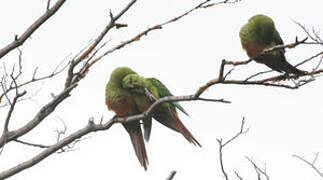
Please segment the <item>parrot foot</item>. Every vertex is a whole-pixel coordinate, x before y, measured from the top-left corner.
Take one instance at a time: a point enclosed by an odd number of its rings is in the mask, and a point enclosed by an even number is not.
[[[285,80],[290,80],[291,78],[290,74],[288,73],[284,73],[283,78]]]

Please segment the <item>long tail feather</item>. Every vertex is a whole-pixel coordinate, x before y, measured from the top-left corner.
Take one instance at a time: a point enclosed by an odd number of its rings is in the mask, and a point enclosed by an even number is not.
[[[184,125],[179,118],[177,112],[173,110],[171,110],[172,113],[176,119],[176,122],[174,124],[176,128],[189,142],[199,146],[202,147],[200,143],[198,142],[190,132]]]
[[[307,72],[300,70],[293,66],[289,63],[287,61],[283,61],[281,65],[281,70],[287,73],[291,73],[297,75],[303,75],[307,74]]]
[[[148,157],[146,151],[143,137],[139,122],[135,122],[131,123],[123,123],[123,125],[129,134],[132,143],[137,157],[141,165],[142,166],[143,166],[146,171],[147,169],[148,161]]]
[[[171,103],[175,106],[186,115],[189,117],[190,117],[190,116],[181,105],[177,102],[173,102]]]
[[[149,141],[151,132],[152,124],[152,118],[150,117],[143,119],[143,125],[144,133],[144,137],[147,143]]]
[[[295,67],[288,62],[286,60],[285,56],[283,52],[281,52],[279,56],[277,56],[273,57],[271,54],[263,55],[255,59],[257,62],[262,63],[266,65],[270,68],[276,71],[281,72],[285,72],[289,74],[302,75],[304,75],[308,73],[305,71],[300,70]]]

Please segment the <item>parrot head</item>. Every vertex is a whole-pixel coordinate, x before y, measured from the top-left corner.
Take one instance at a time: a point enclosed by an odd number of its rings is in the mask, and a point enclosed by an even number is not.
[[[137,74],[130,74],[126,76],[125,76],[122,81],[122,87],[126,89],[128,89],[132,92],[140,94],[144,94],[144,88],[147,88],[147,81],[142,77]]]
[[[265,15],[259,14],[252,17],[248,20],[248,23],[243,26],[240,31],[240,37],[242,41],[243,39],[243,44],[248,44],[246,43],[252,42],[256,40],[263,44],[268,45],[272,42],[272,38],[274,35],[276,29],[273,20],[269,17]]]
[[[120,67],[116,68],[112,73],[111,72],[110,81],[120,84],[118,83],[122,83],[122,79],[128,75],[131,74],[135,74],[137,73],[133,71],[133,70],[128,67]]]

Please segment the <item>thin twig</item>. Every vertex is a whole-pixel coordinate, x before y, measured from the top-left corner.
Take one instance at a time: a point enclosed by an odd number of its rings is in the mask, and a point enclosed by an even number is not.
[[[12,112],[13,112],[18,99],[26,94],[26,91],[25,91],[21,93],[19,93],[17,94],[13,100],[13,101],[10,106],[10,108],[7,114],[7,116],[5,120],[3,135],[1,136],[7,136],[6,133],[7,135],[8,131],[9,122],[11,118]]]
[[[88,57],[102,40],[107,33],[114,27],[116,26],[116,22],[123,14],[129,10],[132,5],[136,2],[136,0],[132,0],[126,5],[124,9],[123,9],[115,16],[114,17],[110,10],[110,21],[100,34],[88,48],[77,58],[71,62],[68,72],[68,75],[65,84],[65,88],[68,88],[70,85],[79,81],[79,79],[75,79],[78,78],[81,78],[87,71],[87,69],[80,70],[81,77],[77,77],[75,78],[74,69],[78,64]],[[71,81],[74,80],[74,82]]]
[[[228,144],[234,140],[241,135],[247,133],[249,130],[249,128],[245,129],[244,127],[245,123],[245,118],[243,117],[240,128],[240,131],[234,136],[228,140],[224,143],[223,142],[222,147],[226,146]]]
[[[167,180],[172,180],[175,176],[176,172],[177,173],[174,169],[173,171],[171,171],[170,175],[165,179]]]
[[[146,35],[150,32],[154,30],[158,30],[163,28],[166,25],[175,22],[193,12],[198,9],[200,9],[204,7],[202,6],[208,3],[213,0],[205,0],[194,7],[175,17],[162,23],[157,24],[139,33],[133,37],[128,40],[123,41],[118,45],[108,50],[101,55],[96,58],[92,61],[91,61],[89,65],[84,71],[85,72],[87,72],[89,68],[104,57],[111,53],[124,47],[125,46],[130,44],[136,41],[139,41],[142,37]],[[222,4],[228,1],[229,0],[224,0],[226,1],[219,2],[219,4]]]
[[[47,12],[50,8],[50,6],[51,0],[48,0],[47,3],[46,11],[47,9]]]
[[[323,55],[323,51],[321,52],[320,52],[310,57],[295,65],[295,67],[297,67],[301,65],[306,63],[307,62],[308,62],[317,57],[321,55]]]
[[[41,108],[39,112],[37,113],[35,117],[23,126],[13,131],[9,131],[7,136],[2,135],[0,138],[0,147],[2,147],[7,143],[15,139],[17,139],[30,131],[35,128],[38,124],[42,122],[43,119],[47,117],[50,113],[54,111],[57,105],[59,104],[68,97],[70,96],[69,94],[77,85],[78,84],[74,84],[74,85],[67,89],[62,92],[58,95],[52,100],[47,104]]]
[[[65,65],[60,69],[58,69],[61,64],[62,63],[58,64],[50,74],[37,78],[36,75],[36,71],[37,73],[38,68],[35,68],[35,69],[32,76],[30,80],[24,82],[19,84],[17,84],[17,88],[20,88],[27,85],[41,81],[48,79],[49,79],[58,75],[61,73],[68,67],[69,63],[68,63]],[[12,90],[16,89],[14,88],[16,87],[12,86],[8,88],[5,88],[7,89],[2,91],[4,92],[0,95],[0,99],[2,99],[3,96],[8,93]],[[13,79],[17,80],[17,77]]]
[[[241,135],[246,133],[250,130],[249,129],[248,127],[245,131],[244,124],[245,126],[245,118],[243,117],[240,128],[239,132],[234,136],[228,140],[223,143],[223,141],[220,137],[220,139],[217,139],[217,141],[219,145],[219,158],[221,171],[226,180],[230,180],[229,179],[228,175],[224,167],[223,154],[223,148],[234,140]],[[237,172],[236,175],[238,175]]]
[[[14,41],[6,46],[4,48],[0,49],[0,59],[4,56],[9,52],[15,48],[23,44],[33,33],[35,31],[45,22],[53,15],[55,14],[60,7],[64,4],[66,0],[59,0],[52,6],[53,7],[49,9],[30,26],[20,37],[16,36],[15,37]]]
[[[14,98],[12,103],[10,103],[10,108],[9,110],[5,121],[3,135],[1,136],[7,136],[8,130],[9,122],[11,118],[12,113],[14,109],[18,99],[26,94],[26,91],[25,91],[21,93],[18,92],[18,89],[17,84],[13,76],[11,76],[12,79],[14,83],[16,92],[16,96]]]
[[[294,157],[302,161],[311,167],[319,176],[323,177],[323,173],[315,166],[315,163],[319,155],[317,154],[316,153],[314,160],[311,162],[310,162],[307,160],[303,158],[298,155],[294,155],[291,157]]]
[[[14,140],[12,141],[14,141],[18,143],[19,143],[29,146],[41,148],[48,148],[51,146],[47,145],[37,144],[24,141],[16,139]]]
[[[321,39],[322,38],[316,38],[319,37],[315,32],[313,37],[312,35],[306,27],[298,22],[297,22],[293,20],[295,24],[296,24],[303,29],[303,30],[311,40],[312,40],[316,43],[310,43],[313,44],[318,44],[323,45],[323,43]]]
[[[240,1],[242,0],[227,0],[219,2],[208,4],[203,6],[202,8],[207,8],[211,7],[215,5],[224,4],[232,4]]]
[[[295,39],[295,42],[290,44],[282,45],[277,45],[270,48],[264,49],[262,53],[260,54],[262,55],[278,50],[288,48],[294,48],[299,45],[304,44],[305,44],[305,43],[308,38],[309,37],[307,37],[300,41],[299,42],[297,36]]]
[[[220,163],[221,171],[224,176],[226,180],[229,180],[226,170],[224,169],[223,160],[223,150],[222,152],[223,147],[222,143],[222,139],[217,139],[217,141],[219,144],[219,159]]]
[[[262,179],[261,178],[261,175],[264,175],[265,176],[267,180],[271,179],[270,178],[267,173],[266,170],[267,169],[263,170],[257,166],[257,164],[253,162],[253,160],[247,156],[246,155],[246,159],[253,165],[254,169],[257,174],[258,180]]]
[[[268,73],[273,72],[273,70],[267,70],[269,71],[265,71],[259,72],[250,76],[245,79],[245,81],[247,81],[257,76]]]
[[[237,171],[234,171],[235,174],[239,180],[243,180],[243,178],[239,175]]]

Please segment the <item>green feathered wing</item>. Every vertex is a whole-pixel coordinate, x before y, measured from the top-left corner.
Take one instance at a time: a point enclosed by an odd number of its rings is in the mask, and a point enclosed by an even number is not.
[[[199,146],[201,147],[200,143],[197,141],[191,133],[184,125],[179,118],[175,108],[177,108],[187,115],[189,115],[188,114],[181,105],[177,102],[172,102],[170,103],[166,102],[168,103],[163,103],[158,107],[156,109],[153,115],[154,119],[155,119],[162,124],[171,129],[182,134],[189,142]],[[159,97],[160,98],[168,96],[172,96],[171,92],[168,89],[162,82],[155,78],[148,78],[147,80],[157,89]]]
[[[155,78],[147,78],[147,80],[149,80],[152,84],[154,86],[157,88],[158,92],[160,98],[168,96],[173,96],[169,90],[167,88],[162,82]],[[177,102],[171,102],[171,104],[172,104],[176,107],[186,115],[189,116],[189,115],[181,105]]]

